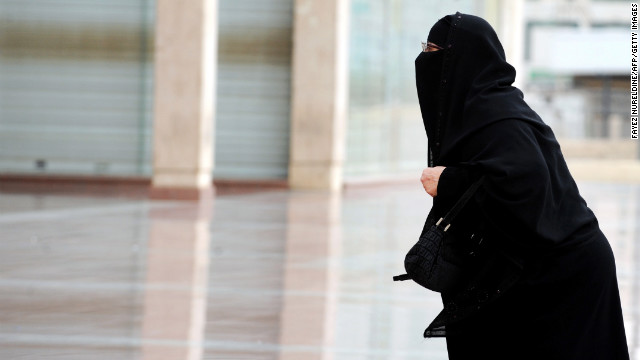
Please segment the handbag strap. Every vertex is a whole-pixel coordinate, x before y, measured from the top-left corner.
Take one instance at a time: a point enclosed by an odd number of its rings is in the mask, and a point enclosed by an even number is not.
[[[446,225],[444,231],[447,231],[451,223],[460,211],[466,204],[481,184],[485,176],[483,175],[475,182],[469,187],[449,212],[436,223],[436,226],[439,226],[442,222]]]

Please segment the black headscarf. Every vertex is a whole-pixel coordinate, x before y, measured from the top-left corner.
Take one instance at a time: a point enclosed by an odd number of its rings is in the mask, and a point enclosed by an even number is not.
[[[521,91],[512,85],[516,74],[514,67],[507,63],[504,50],[493,28],[483,18],[458,12],[440,19],[431,30],[428,39],[445,49],[421,54],[415,60],[417,89],[423,119],[429,142],[430,167],[438,165],[465,169],[472,173],[486,175],[484,183],[476,194],[475,199],[480,210],[494,227],[508,237],[533,247],[566,244],[573,233],[579,228],[597,223],[595,217],[582,198],[565,162],[552,130],[525,102]],[[434,207],[440,195],[441,184],[434,200]]]

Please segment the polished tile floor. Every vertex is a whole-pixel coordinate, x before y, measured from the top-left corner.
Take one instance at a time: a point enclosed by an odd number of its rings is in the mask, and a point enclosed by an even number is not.
[[[334,360],[351,359],[447,359],[444,340],[422,338],[423,330],[440,309],[440,297],[411,282],[392,282],[392,276],[403,272],[403,256],[416,239],[432,201],[417,184],[349,189],[341,195],[312,191],[275,191],[241,195],[219,196],[207,204],[58,196],[0,194],[0,359],[118,359],[171,360],[226,359]],[[633,360],[640,360],[640,185],[579,183],[582,195],[597,216],[615,251],[626,327]]]

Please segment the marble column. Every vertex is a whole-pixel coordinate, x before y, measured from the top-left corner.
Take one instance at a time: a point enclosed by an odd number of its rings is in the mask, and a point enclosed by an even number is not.
[[[152,188],[151,194],[152,198],[197,199],[210,196],[213,191],[212,183],[214,127],[214,112],[217,36],[217,0],[157,0],[157,7],[155,58],[154,113],[154,150]]]
[[[316,189],[339,190],[342,186],[342,176],[345,147],[346,118],[348,109],[348,41],[349,0],[294,0],[294,24],[292,74],[291,123],[290,157],[288,182],[292,189]]]

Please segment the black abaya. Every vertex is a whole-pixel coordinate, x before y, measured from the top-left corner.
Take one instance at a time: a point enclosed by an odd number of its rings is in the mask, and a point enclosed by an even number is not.
[[[482,174],[486,178],[456,222],[464,224],[484,223],[492,248],[514,261],[519,280],[506,288],[493,287],[491,279],[477,279],[466,288],[481,289],[487,296],[473,304],[473,311],[441,328],[446,337],[450,359],[600,359],[613,360],[629,358],[623,322],[613,254],[595,216],[582,197],[568,169],[553,131],[524,101],[522,92],[511,85],[515,79],[515,69],[506,62],[504,52],[495,32],[487,22],[476,16],[458,13],[439,20],[432,30],[428,38],[445,49],[420,55],[416,60],[416,78],[421,110],[429,142],[430,166],[446,166],[440,178],[430,217],[443,215],[471,183]],[[442,294],[445,305],[456,302],[459,294]],[[507,276],[493,271],[492,276]]]
[[[449,359],[541,359],[550,360],[629,359],[622,319],[613,255],[609,244],[603,235],[594,235],[588,232],[582,235],[584,243],[577,247],[564,252],[553,253],[528,267],[523,279],[504,296],[473,316],[457,324],[448,325],[456,333],[446,336]]]

